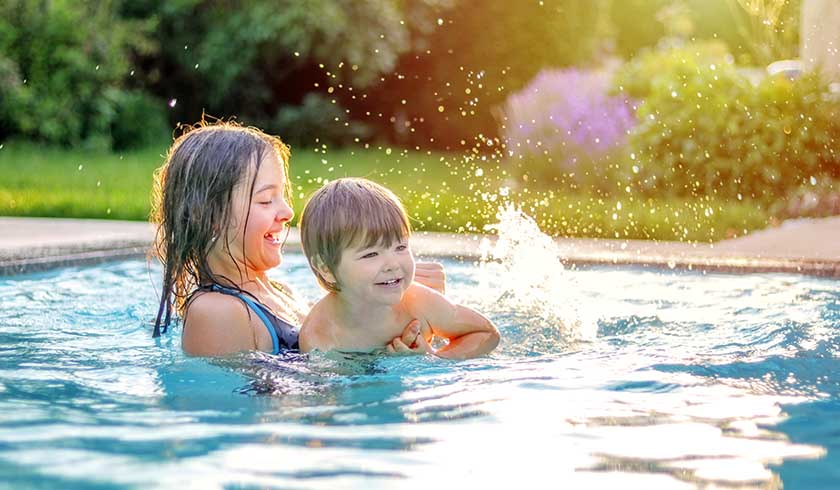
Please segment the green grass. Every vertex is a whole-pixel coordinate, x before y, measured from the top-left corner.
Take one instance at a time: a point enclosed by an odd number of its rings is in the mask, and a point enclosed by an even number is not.
[[[560,191],[538,191],[515,185],[499,162],[458,155],[378,147],[332,150],[323,148],[294,150],[291,165],[295,209],[298,214],[307,197],[326,180],[350,175],[368,177],[393,189],[405,202],[416,228],[436,231],[485,232],[485,225],[494,223],[499,206],[509,202],[517,204],[538,221],[543,231],[556,236],[663,239],[670,240],[709,241],[767,226],[769,213],[755,204],[707,199],[641,198],[628,194],[604,198],[591,193],[568,193]],[[166,145],[117,154],[70,149],[44,148],[29,143],[8,143],[0,148],[0,215],[144,220],[148,218],[153,171],[162,163]]]

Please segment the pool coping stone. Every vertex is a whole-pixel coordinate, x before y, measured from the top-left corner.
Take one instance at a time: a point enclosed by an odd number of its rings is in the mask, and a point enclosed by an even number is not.
[[[836,278],[840,277],[840,216],[826,218],[788,221],[779,226],[755,232],[745,236],[712,244],[637,240],[562,238],[554,240],[564,264],[571,268],[599,265],[637,266],[662,269],[741,273],[758,272],[782,272]],[[147,257],[154,235],[153,227],[149,223],[111,220],[0,217],[0,276],[5,276],[38,272],[58,267],[93,264],[122,259]],[[480,257],[481,242],[486,239],[492,241],[496,237],[471,234],[452,234],[420,231],[413,236],[412,245],[418,255],[474,259]],[[292,228],[285,247],[287,251],[301,251],[298,229]]]

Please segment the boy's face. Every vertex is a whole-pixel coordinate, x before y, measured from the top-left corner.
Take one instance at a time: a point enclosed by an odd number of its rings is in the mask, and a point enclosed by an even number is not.
[[[408,242],[408,236],[399,241],[389,244],[380,243],[371,247],[366,247],[362,242],[343,250],[339,264],[336,268],[333,279],[337,282],[341,290],[338,294],[345,296],[349,301],[393,305],[399,303],[403,294],[414,279],[415,269],[415,261]]]

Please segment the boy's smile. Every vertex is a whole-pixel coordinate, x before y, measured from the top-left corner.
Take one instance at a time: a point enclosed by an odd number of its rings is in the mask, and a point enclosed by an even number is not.
[[[415,264],[411,250],[406,239],[389,245],[379,244],[370,247],[358,246],[345,249],[342,253],[341,258],[335,272],[335,278],[341,290],[339,294],[354,302],[375,303],[391,305],[397,304],[414,278]]]

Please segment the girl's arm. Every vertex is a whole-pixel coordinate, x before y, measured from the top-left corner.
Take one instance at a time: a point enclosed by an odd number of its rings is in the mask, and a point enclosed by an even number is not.
[[[456,359],[462,359],[482,356],[491,352],[499,343],[500,335],[494,324],[488,319],[476,311],[465,306],[453,303],[440,293],[421,285],[413,284],[406,293],[409,308],[417,313],[417,316],[426,319],[435,335],[448,339],[447,345],[435,351],[431,349],[423,335],[417,336],[418,347],[428,348],[426,352],[431,352],[440,357]]]
[[[442,294],[445,294],[446,284],[446,278],[445,271],[442,264],[434,262],[417,262],[415,268],[415,281],[437,291]]]
[[[190,303],[186,311],[182,335],[182,348],[188,355],[197,356],[221,356],[239,352],[258,349],[257,340],[250,322],[246,307],[238,299],[218,293],[204,293],[194,298]]]

